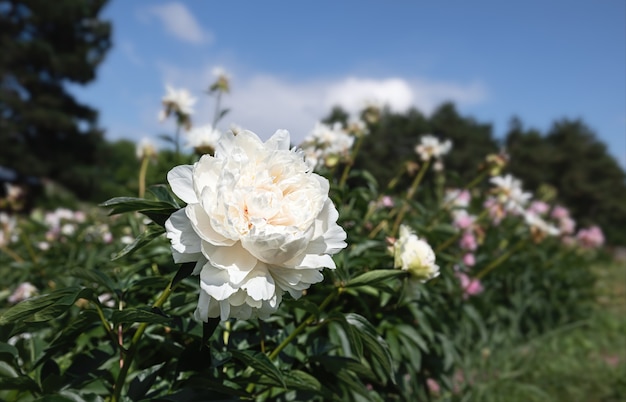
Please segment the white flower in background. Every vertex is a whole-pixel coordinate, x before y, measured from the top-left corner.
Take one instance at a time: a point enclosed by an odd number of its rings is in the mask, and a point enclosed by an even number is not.
[[[363,120],[352,117],[348,122],[345,131],[353,136],[358,137],[364,136],[369,134],[369,130],[366,124]]]
[[[213,92],[214,91],[219,91],[223,92],[228,93],[230,89],[230,75],[221,67],[215,67],[212,71],[213,76],[216,78],[216,81],[210,86],[209,91]]]
[[[136,156],[138,160],[142,160],[145,158],[156,158],[157,154],[156,148],[150,139],[146,138],[142,138],[136,147]]]
[[[471,200],[471,195],[468,190],[454,189],[447,189],[445,193],[444,204],[454,208],[460,209],[464,209],[468,208]]]
[[[336,223],[339,214],[328,196],[329,184],[326,179],[312,172],[304,160],[302,152],[289,149],[290,136],[286,130],[278,130],[265,144],[251,131],[244,131],[235,136],[229,133],[222,136],[214,156],[205,155],[194,165],[177,166],[168,173],[168,180],[174,193],[187,203],[186,207],[174,213],[166,223],[167,236],[171,241],[174,260],[178,263],[197,262],[193,273],[200,276],[201,291],[195,317],[206,322],[209,317],[248,319],[252,317],[266,318],[278,308],[284,291],[296,299],[312,284],[323,281],[322,268],[336,268],[331,256],[345,247],[346,232]]]
[[[185,89],[175,89],[168,85],[166,87],[166,95],[162,98],[162,102],[164,109],[161,113],[159,118],[160,122],[164,120],[172,114],[176,116],[178,123],[190,130],[191,126],[190,116],[194,113],[193,107],[197,101],[197,99],[191,96],[190,92]]]
[[[415,151],[420,157],[424,162],[428,161],[433,158],[438,159],[449,152],[452,148],[452,144],[450,140],[447,140],[443,142],[440,142],[439,139],[431,135],[428,134],[421,137],[420,142],[415,148]]]
[[[424,240],[417,237],[407,225],[400,225],[399,237],[394,244],[394,267],[409,271],[412,278],[425,282],[439,275],[439,268],[435,263],[435,253],[429,244]]]
[[[329,167],[333,166],[341,160],[347,158],[354,143],[354,136],[350,135],[342,128],[340,123],[337,123],[332,126],[317,122],[310,134],[306,137],[300,146],[306,155],[311,155],[317,152],[317,161],[316,166],[323,164]]]
[[[497,202],[508,212],[521,214],[524,213],[524,208],[532,196],[532,194],[523,191],[521,181],[508,174],[509,175],[492,177],[489,181],[495,186],[494,190]]]
[[[536,213],[531,211],[527,211],[524,215],[525,222],[529,226],[531,234],[535,242],[539,242],[547,236],[557,236],[561,233],[558,228],[544,220],[540,215]]]
[[[9,297],[7,302],[14,304],[30,298],[34,296],[38,292],[37,288],[28,282],[23,282],[25,283],[21,283]]]
[[[245,130],[240,126],[236,124],[232,123],[231,123],[229,127],[228,131],[234,135],[236,135]]]
[[[199,154],[212,154],[216,148],[218,142],[222,134],[220,131],[214,128],[209,124],[199,127],[195,127],[186,134],[187,142],[187,146],[195,149]]]
[[[16,231],[17,221],[15,216],[7,214],[6,212],[0,212],[0,247],[4,247],[8,245],[8,244],[17,240],[17,235]]]

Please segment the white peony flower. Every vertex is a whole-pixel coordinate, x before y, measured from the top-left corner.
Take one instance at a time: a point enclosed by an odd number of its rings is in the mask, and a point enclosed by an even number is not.
[[[560,230],[558,228],[544,220],[541,216],[536,213],[531,211],[527,211],[524,215],[525,222],[529,227],[531,234],[535,242],[539,242],[547,236],[557,236],[560,234]]]
[[[197,99],[191,96],[190,92],[185,89],[175,89],[168,85],[166,87],[166,95],[162,98],[162,102],[164,109],[159,115],[159,120],[163,121],[173,113],[176,117],[178,122],[188,130],[191,128],[191,116],[194,112],[193,107],[197,101]]]
[[[439,139],[431,135],[428,134],[421,137],[420,142],[415,148],[415,152],[419,155],[421,159],[425,162],[433,158],[439,159],[440,158],[451,150],[452,144],[450,140],[447,140],[443,142],[440,142]]]
[[[207,125],[196,127],[187,133],[187,146],[193,148],[203,154],[215,152],[214,151],[221,136],[221,132],[219,130],[215,129],[209,123]]]
[[[14,304],[30,298],[34,296],[38,291],[36,287],[29,282],[22,282],[7,299],[8,302]]]
[[[157,152],[156,148],[150,139],[146,138],[142,138],[136,147],[136,156],[138,160],[142,160],[145,158],[157,158]]]
[[[521,181],[508,174],[509,175],[492,177],[489,181],[495,186],[496,200],[506,211],[519,214],[524,213],[524,208],[532,196],[532,194],[523,191]]]
[[[394,244],[394,267],[409,271],[412,278],[425,282],[439,275],[439,268],[435,263],[435,253],[429,244],[416,236],[407,225],[401,225],[399,237]]]
[[[195,317],[206,322],[209,317],[219,317],[223,320],[233,317],[244,319],[252,317],[266,318],[278,308],[284,291],[296,299],[312,284],[322,281],[321,268],[336,268],[331,256],[345,247],[346,232],[336,223],[339,214],[328,196],[329,184],[326,179],[312,172],[304,160],[301,152],[289,149],[290,137],[287,131],[279,130],[264,144],[255,133],[243,131],[236,135],[225,133],[219,142],[214,156],[204,155],[196,164],[175,167],[168,174],[168,180],[175,194],[187,203],[186,207],[174,213],[166,222],[167,236],[170,239],[175,263],[197,262],[193,273],[200,276],[201,291]]]
[[[350,135],[342,128],[340,122],[331,126],[318,122],[313,129],[300,146],[311,161],[315,160],[317,166],[324,164],[331,167],[341,160],[347,158],[354,143],[354,136]],[[316,154],[317,158],[310,157]]]

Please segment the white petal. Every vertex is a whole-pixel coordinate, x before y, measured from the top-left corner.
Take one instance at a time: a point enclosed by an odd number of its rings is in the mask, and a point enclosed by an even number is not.
[[[209,260],[212,265],[221,269],[228,273],[230,281],[234,284],[239,284],[258,263],[258,259],[252,255],[242,247],[240,241],[231,246],[215,246],[207,242],[202,242],[202,251],[205,257]]]
[[[267,140],[265,144],[268,149],[275,150],[289,150],[290,144],[290,133],[286,130],[282,129],[276,131],[271,138]]]
[[[263,263],[259,263],[255,269],[247,276],[242,285],[241,288],[246,290],[249,296],[256,300],[269,300],[275,296],[275,284],[274,280]]]
[[[177,166],[168,172],[167,179],[174,193],[187,204],[199,202],[194,190],[192,175],[193,167],[190,165],[180,165],[182,166]]]
[[[225,300],[238,290],[232,286],[229,281],[229,276],[227,271],[213,267],[210,263],[206,263],[202,269],[200,275],[200,285],[202,290],[217,300]]]
[[[232,246],[237,241],[225,237],[214,230],[209,217],[200,204],[190,204],[185,209],[186,214],[190,221],[194,230],[201,239],[217,246]]]
[[[193,261],[197,261],[198,256],[201,251],[201,239],[195,232],[190,221],[187,217],[184,209],[180,209],[172,214],[165,224],[168,239],[170,240],[173,251],[175,262],[179,263]]]

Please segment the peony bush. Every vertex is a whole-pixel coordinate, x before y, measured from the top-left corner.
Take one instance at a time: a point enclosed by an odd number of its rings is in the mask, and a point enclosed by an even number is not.
[[[550,199],[528,193],[518,179],[505,173],[507,155],[488,155],[472,181],[439,191],[442,180],[423,180],[430,176],[446,178],[444,160],[453,143],[426,133],[415,138],[415,158],[398,176],[411,178],[409,188],[395,188],[393,182],[381,187],[368,172],[353,168],[361,139],[386,116],[372,104],[345,125],[317,125],[301,146],[292,146],[289,133],[281,129],[264,141],[254,132],[238,128],[222,133],[212,129],[226,113],[219,110],[219,98],[229,90],[228,76],[220,71],[210,93],[216,96],[217,113],[210,128],[187,132],[194,155],[178,155],[179,130],[174,137],[178,159],[161,185],[140,188],[140,197],[121,197],[77,210],[33,211],[29,216],[0,212],[0,263],[4,268],[0,283],[0,400],[106,401],[139,400],[186,401],[235,400],[284,401],[352,400],[356,401],[451,400],[471,397],[473,379],[481,375],[465,365],[469,357],[516,339],[530,339],[587,316],[593,298],[590,265],[604,241],[600,227],[577,229],[566,208]],[[162,119],[172,115],[180,128],[191,129],[194,99],[187,91],[168,87]],[[139,181],[141,185],[155,149],[140,143]]]

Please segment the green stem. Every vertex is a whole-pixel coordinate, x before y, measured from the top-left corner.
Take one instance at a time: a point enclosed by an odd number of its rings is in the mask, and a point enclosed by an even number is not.
[[[37,264],[38,263],[38,259],[35,253],[30,240],[28,237],[24,232],[20,232],[20,237],[23,243],[26,245],[27,251],[31,258],[33,262],[33,263]]]
[[[220,112],[221,94],[221,90],[218,90],[217,92],[215,109],[214,111],[214,115],[212,124],[212,128],[215,129],[218,122],[219,122],[220,116],[219,117]]]
[[[397,216],[392,229],[391,236],[395,236],[402,221],[405,215],[409,208],[409,202],[413,197],[427,170],[430,164],[430,160],[424,161],[424,163],[415,178],[405,197],[405,201],[402,206]]]
[[[307,327],[314,322],[317,316],[312,314],[306,319],[290,334],[272,351],[268,357],[271,360],[275,359],[285,347],[286,347]],[[319,307],[320,312],[330,303],[335,296],[337,292],[333,291],[326,297]],[[254,383],[250,383],[245,390],[249,393],[251,393],[254,391],[255,385]],[[339,292],[341,291],[339,288]]]
[[[139,198],[143,198],[145,194],[146,180],[146,175],[149,162],[149,156],[145,155],[144,155],[142,159],[141,164],[139,175],[139,192],[138,194]]]
[[[340,181],[339,186],[341,189],[345,185],[350,171],[355,162],[362,143],[365,136],[361,134],[358,138],[350,159],[344,168]]]
[[[92,302],[94,305],[97,311],[99,317],[105,329],[105,330],[113,342],[120,347],[120,348],[123,352],[123,345],[120,344],[115,334],[113,333],[109,323],[108,322],[105,317],[102,309],[98,303]]]
[[[496,268],[505,261],[509,258],[519,249],[527,242],[527,238],[522,239],[507,251],[480,271],[474,278],[476,279],[480,279]]]
[[[16,253],[5,246],[1,246],[0,249],[1,250],[12,258],[17,262],[19,263],[23,263],[24,261],[25,260]]]
[[[177,124],[175,134],[175,162],[177,165],[180,161],[179,139],[181,125],[178,121]]]
[[[125,383],[128,372],[138,348],[139,342],[148,325],[149,324],[144,322],[140,325],[132,338],[130,347],[128,349],[124,363],[119,372],[114,388],[114,392],[111,398],[111,402],[118,402],[121,397],[121,393]],[[172,284],[172,280],[153,305],[152,308],[161,308],[165,302],[169,297],[176,286]]]

